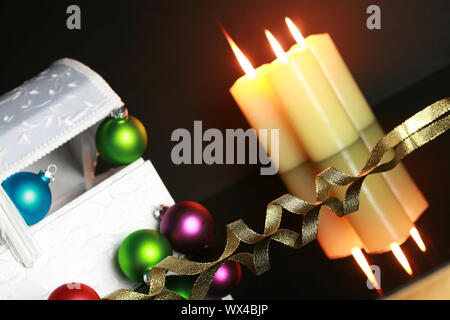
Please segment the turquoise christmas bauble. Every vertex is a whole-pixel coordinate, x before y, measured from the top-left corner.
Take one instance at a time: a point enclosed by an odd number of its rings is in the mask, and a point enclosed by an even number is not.
[[[52,198],[51,192],[49,186],[51,179],[42,171],[37,174],[30,172],[20,172],[11,176],[2,183],[2,186],[11,200],[14,204],[28,225],[33,225],[43,219],[50,209]]]

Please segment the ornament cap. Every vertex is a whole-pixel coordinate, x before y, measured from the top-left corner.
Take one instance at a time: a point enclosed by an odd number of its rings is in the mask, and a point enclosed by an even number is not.
[[[47,169],[43,169],[40,171],[40,175],[43,180],[48,183],[54,182],[55,181],[55,177],[57,170],[57,166],[54,164],[50,164]]]
[[[152,209],[153,217],[158,220],[161,220],[164,214],[167,210],[170,207],[164,204],[160,204],[162,205],[154,206]]]
[[[147,270],[144,274],[143,276],[143,280],[146,285],[148,286],[150,285],[151,277],[151,270]]]
[[[110,116],[116,119],[126,119],[128,116],[128,109],[124,106],[119,108],[118,108],[111,111]]]

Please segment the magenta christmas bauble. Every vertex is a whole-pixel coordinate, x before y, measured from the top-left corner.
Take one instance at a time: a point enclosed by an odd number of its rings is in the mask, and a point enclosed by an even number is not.
[[[175,204],[161,213],[161,217],[160,232],[167,237],[176,251],[182,253],[192,253],[202,249],[212,241],[214,229],[213,228],[213,221],[211,215],[207,209],[198,203],[190,201],[183,201]]]
[[[242,274],[242,269],[240,263],[233,261],[226,261],[215,273],[209,290],[206,296],[206,299],[220,299],[232,293],[233,290],[237,288],[241,280]],[[212,262],[217,260],[223,252],[224,248],[217,245],[218,244],[213,243],[203,250],[198,252],[188,259],[199,262]]]
[[[241,267],[239,263],[234,261],[226,261],[216,272],[212,281],[211,286],[206,297],[208,299],[219,299],[231,294],[233,290],[237,288],[240,282],[242,275],[242,271]]]

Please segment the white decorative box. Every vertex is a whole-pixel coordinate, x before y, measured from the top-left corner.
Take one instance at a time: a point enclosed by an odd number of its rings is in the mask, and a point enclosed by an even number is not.
[[[64,58],[51,65],[47,70],[0,98],[0,183],[16,172],[25,171],[37,172],[51,164],[57,164],[56,181],[50,185],[53,198],[51,210],[45,218],[29,228],[2,188],[0,186],[0,229],[2,238],[7,241],[0,244],[0,299],[45,299],[59,285],[73,281],[86,283],[103,296],[119,288],[133,289],[136,284],[127,279],[119,270],[116,257],[117,249],[124,238],[133,231],[144,228],[157,229],[157,222],[152,213],[152,208],[161,204],[171,205],[173,200],[151,163],[140,159],[129,165],[95,177],[94,168],[96,153],[94,138],[96,125],[110,114],[112,110],[123,106],[122,101],[99,75],[78,61]]]

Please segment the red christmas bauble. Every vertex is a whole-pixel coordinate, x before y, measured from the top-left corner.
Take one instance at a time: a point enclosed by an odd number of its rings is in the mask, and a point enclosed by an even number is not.
[[[67,283],[56,288],[49,296],[48,300],[101,300],[100,296],[96,292],[96,291],[87,285],[80,283],[73,282],[71,283]]]

